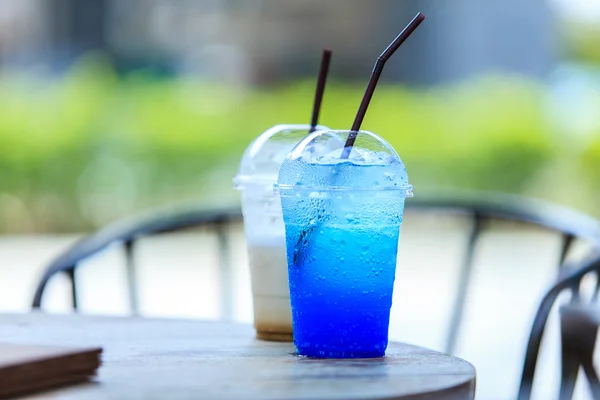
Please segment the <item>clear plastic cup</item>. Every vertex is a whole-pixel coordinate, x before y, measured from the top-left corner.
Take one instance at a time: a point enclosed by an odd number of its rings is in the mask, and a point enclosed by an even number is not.
[[[286,232],[287,254],[295,347],[299,355],[327,358],[363,358],[384,356],[388,340],[388,332],[400,228],[406,196],[413,196],[404,165],[396,152],[385,140],[371,132],[360,131],[348,159],[340,159],[348,131],[316,131],[304,139],[294,148],[281,167],[276,188],[280,195]]]
[[[293,337],[286,256],[284,227],[279,196],[272,188],[277,183],[278,172],[281,164],[290,151],[300,140],[309,134],[310,125],[277,125],[264,132],[250,144],[243,155],[238,173],[234,179],[234,188],[241,190],[242,208],[246,241],[249,260],[253,299],[254,323],[258,338],[266,340],[281,341],[291,341]],[[316,129],[327,129],[321,125]]]

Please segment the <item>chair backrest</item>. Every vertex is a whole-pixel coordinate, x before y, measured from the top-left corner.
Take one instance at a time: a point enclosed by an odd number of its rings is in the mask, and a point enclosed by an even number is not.
[[[577,240],[587,241],[592,248],[600,248],[600,222],[585,214],[563,207],[519,196],[496,193],[469,192],[455,193],[448,192],[425,195],[407,202],[407,210],[440,210],[446,212],[459,212],[465,214],[471,221],[471,228],[461,264],[455,299],[444,351],[453,355],[455,350],[460,326],[462,322],[467,290],[472,276],[474,264],[474,253],[487,222],[495,220],[515,221],[552,230],[561,236],[561,243],[556,262],[557,274],[564,264],[570,249]]]
[[[31,308],[37,309],[41,308],[43,296],[48,283],[53,277],[61,273],[66,274],[70,282],[72,303],[73,309],[78,310],[77,282],[75,275],[79,263],[115,243],[123,243],[126,259],[128,293],[131,312],[135,314],[138,312],[138,290],[137,286],[134,248],[137,240],[147,236],[179,231],[195,227],[211,227],[218,237],[219,249],[223,256],[221,260],[221,268],[228,268],[227,256],[228,238],[224,231],[224,227],[231,222],[241,221],[241,212],[238,208],[214,210],[199,207],[195,205],[178,205],[152,210],[111,224],[90,235],[86,236],[77,242],[49,264],[46,268],[36,288]]]

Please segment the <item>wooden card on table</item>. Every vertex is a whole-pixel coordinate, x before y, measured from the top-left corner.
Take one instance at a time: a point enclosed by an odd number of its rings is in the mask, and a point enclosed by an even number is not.
[[[97,370],[101,362],[100,357],[102,352],[102,348],[77,348],[42,346],[5,343],[0,343],[0,398],[31,394],[38,391],[86,381],[95,376]]]

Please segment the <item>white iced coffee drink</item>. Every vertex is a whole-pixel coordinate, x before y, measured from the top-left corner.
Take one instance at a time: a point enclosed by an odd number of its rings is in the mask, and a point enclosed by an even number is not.
[[[279,194],[274,190],[280,166],[289,152],[309,131],[311,127],[307,125],[277,125],[261,134],[248,146],[240,163],[240,169],[234,180],[235,187],[241,191],[242,208],[245,234],[249,259],[253,298],[254,322],[258,338],[266,340],[283,341],[293,341],[293,336],[286,253],[285,231]],[[319,125],[317,129],[329,129]]]
[[[251,240],[248,244],[248,251],[252,285],[254,312],[254,325],[260,338],[275,340],[283,340],[287,341],[292,339],[291,311],[288,282],[288,269],[286,259],[285,239],[281,237],[267,238],[262,237],[255,241]]]
[[[253,300],[254,318],[254,324],[259,338],[268,340],[289,341],[293,339],[288,277],[288,267],[286,257],[285,229],[283,222],[279,197],[274,192],[259,185],[247,187],[242,196],[242,209],[244,217],[244,225],[250,270]]]

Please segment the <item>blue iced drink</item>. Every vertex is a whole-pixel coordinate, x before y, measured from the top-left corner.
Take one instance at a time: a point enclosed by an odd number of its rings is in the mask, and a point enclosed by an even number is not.
[[[286,246],[294,338],[297,353],[306,356],[332,358],[359,358],[383,356],[387,347],[389,319],[392,297],[400,228],[405,199],[411,192],[404,165],[394,150],[381,138],[370,132],[360,132],[349,159],[339,158],[347,132],[323,132],[315,132],[298,144],[281,166],[278,182],[286,233]]]

